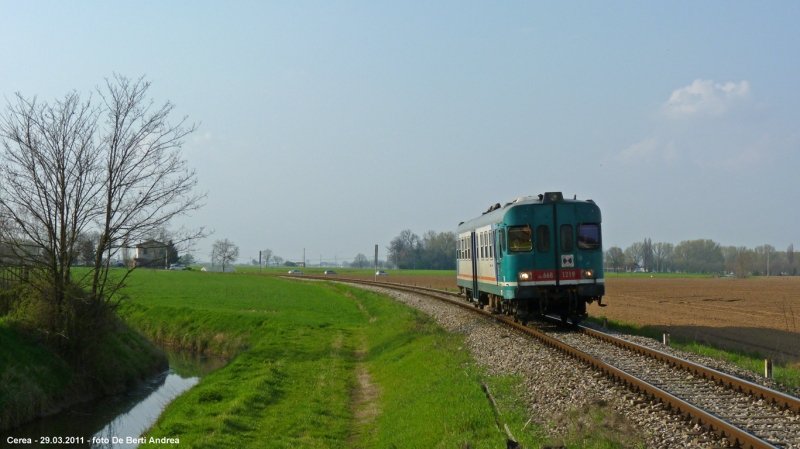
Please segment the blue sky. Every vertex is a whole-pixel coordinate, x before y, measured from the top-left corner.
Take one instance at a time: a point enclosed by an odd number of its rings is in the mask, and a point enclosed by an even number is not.
[[[87,94],[114,73],[151,79],[153,99],[177,103],[176,120],[184,114],[201,126],[184,147],[184,155],[198,173],[201,190],[209,192],[206,206],[182,223],[207,226],[216,232],[199,245],[199,258],[205,258],[214,239],[229,238],[241,246],[242,261],[258,255],[258,249],[269,248],[286,259],[313,258],[350,258],[379,244],[383,256],[389,241],[403,229],[447,231],[495,203],[550,190],[596,200],[604,214],[604,247],[652,238],[652,242],[710,238],[728,246],[772,244],[779,249],[800,241],[797,173],[800,159],[800,2],[709,2],[183,2],[3,2],[0,83],[5,102],[16,92],[50,101],[74,89]]]

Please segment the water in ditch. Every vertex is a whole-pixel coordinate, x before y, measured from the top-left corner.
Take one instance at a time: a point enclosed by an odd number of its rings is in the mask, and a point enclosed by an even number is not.
[[[142,386],[123,394],[103,398],[71,407],[57,414],[37,420],[19,427],[0,433],[0,446],[33,448],[44,447],[93,448],[137,448],[136,439],[155,422],[163,409],[174,399],[199,382],[202,377],[226,364],[222,358],[199,357],[183,352],[167,351],[171,369],[155,376]],[[21,439],[16,444],[8,438]],[[30,439],[31,443],[23,440]]]

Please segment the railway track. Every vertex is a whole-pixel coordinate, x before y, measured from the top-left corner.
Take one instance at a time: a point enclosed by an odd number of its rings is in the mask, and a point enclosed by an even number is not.
[[[800,449],[800,399],[675,356],[585,327],[566,331],[563,326],[554,326],[555,320],[530,322],[527,327],[503,315],[493,314],[464,301],[460,294],[422,287],[354,279],[311,276],[301,276],[306,279],[333,280],[386,288],[422,295],[446,302],[501,322],[537,339],[544,344],[578,359],[613,381],[625,386],[631,392],[627,397],[631,403],[645,411],[667,410],[677,420],[682,420],[686,435],[701,434],[692,430],[697,425],[715,434],[730,447]]]

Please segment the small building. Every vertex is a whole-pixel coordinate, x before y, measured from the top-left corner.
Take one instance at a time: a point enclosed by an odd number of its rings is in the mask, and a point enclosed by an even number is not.
[[[168,245],[162,242],[150,239],[135,246],[135,250],[134,263],[136,267],[143,267],[162,268],[166,266]]]

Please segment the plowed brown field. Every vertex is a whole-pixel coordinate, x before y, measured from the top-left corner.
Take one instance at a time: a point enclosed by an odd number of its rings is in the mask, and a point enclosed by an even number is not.
[[[734,351],[756,351],[782,362],[800,363],[800,277],[780,277],[741,279],[683,278],[634,278],[610,275],[606,280],[606,295],[603,302],[609,306],[602,309],[594,303],[589,309],[589,314],[641,325],[648,325],[669,333],[675,338],[686,338],[708,343]],[[456,289],[455,278],[430,276],[392,276],[379,279],[383,281]]]

